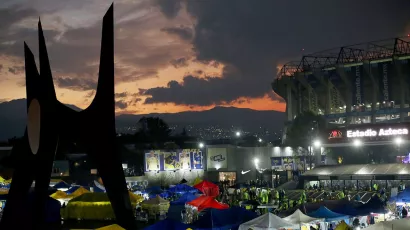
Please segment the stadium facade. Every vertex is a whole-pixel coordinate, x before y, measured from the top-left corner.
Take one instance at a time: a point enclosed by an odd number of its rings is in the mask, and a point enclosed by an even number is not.
[[[311,111],[324,117],[328,128],[326,142],[336,144],[336,140],[347,141],[357,138],[363,138],[363,140],[391,141],[393,137],[400,136],[408,140],[408,132],[410,128],[407,123],[410,119],[410,38],[397,38],[349,46],[303,56],[300,61],[288,63],[282,67],[272,85],[273,91],[286,100],[287,105],[286,110],[287,120],[290,124],[296,116],[304,111]]]

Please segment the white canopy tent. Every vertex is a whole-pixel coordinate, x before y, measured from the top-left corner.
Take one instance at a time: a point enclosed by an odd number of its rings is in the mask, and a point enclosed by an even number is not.
[[[277,216],[271,213],[267,213],[263,215],[247,222],[240,225],[238,230],[246,230],[250,229],[255,230],[275,230],[284,228],[289,229],[299,229],[299,225],[288,222]]]
[[[309,223],[313,221],[323,221],[323,219],[311,217],[306,215],[303,213],[298,209],[294,212],[294,213],[282,219],[290,223],[300,225],[304,223]]]
[[[367,230],[406,230],[410,229],[410,220],[408,219],[396,219],[398,220],[389,221],[385,221],[377,223],[366,228],[364,229]]]

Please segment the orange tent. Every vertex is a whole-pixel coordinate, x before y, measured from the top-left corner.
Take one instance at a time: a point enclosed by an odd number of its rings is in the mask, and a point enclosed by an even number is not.
[[[228,209],[229,207],[229,205],[216,201],[213,197],[205,196],[200,196],[200,197],[187,203],[187,205],[189,205],[197,208],[199,212],[203,210],[208,208],[223,209]]]

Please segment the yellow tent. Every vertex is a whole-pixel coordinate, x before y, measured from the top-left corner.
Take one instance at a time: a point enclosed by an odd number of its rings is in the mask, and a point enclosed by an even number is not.
[[[83,187],[80,187],[71,194],[67,196],[72,197],[77,197],[85,193],[90,193],[90,191],[89,191]]]
[[[343,219],[336,227],[335,230],[349,230],[350,228],[344,221]]]
[[[112,225],[106,226],[101,228],[95,229],[98,230],[126,230],[120,226],[116,224],[114,224]]]
[[[5,183],[6,180],[2,177],[0,175],[0,183]]]
[[[57,199],[62,199],[67,198],[67,194],[65,192],[58,190],[56,192],[49,196],[52,198]]]

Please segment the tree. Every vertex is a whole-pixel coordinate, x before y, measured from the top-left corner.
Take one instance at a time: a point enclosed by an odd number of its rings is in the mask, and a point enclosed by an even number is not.
[[[288,128],[286,135],[286,144],[290,146],[294,149],[296,149],[299,147],[304,148],[305,152],[309,152],[309,146],[313,146],[313,143],[315,139],[319,134],[320,131],[324,129],[326,121],[320,116],[310,111],[305,111],[294,119],[292,123]],[[312,157],[309,153],[309,158],[310,166],[312,166]]]
[[[151,147],[154,148],[158,148],[162,147],[163,144],[169,140],[171,132],[171,130],[168,125],[165,121],[157,117],[142,117],[138,122],[138,126],[140,127],[136,134],[137,140],[137,142],[142,143],[150,143]]]

